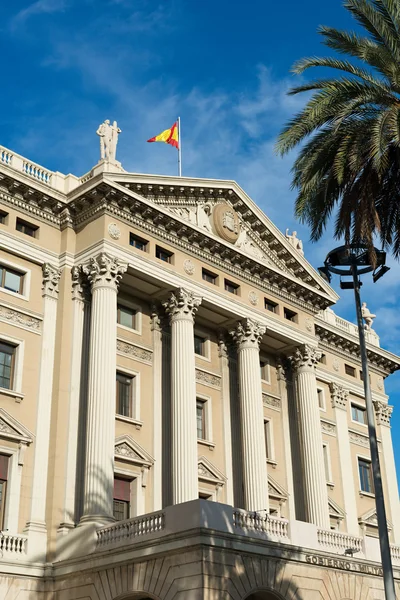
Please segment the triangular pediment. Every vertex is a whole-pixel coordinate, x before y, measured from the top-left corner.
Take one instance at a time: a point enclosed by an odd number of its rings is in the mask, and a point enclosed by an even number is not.
[[[21,442],[29,445],[33,440],[33,434],[21,423],[16,419],[9,414],[4,408],[0,408],[0,439],[6,439],[17,442]]]
[[[154,464],[154,458],[129,435],[124,435],[118,437],[115,441],[115,458],[119,460],[143,466],[147,466],[149,467]]]
[[[284,235],[235,182],[139,175],[126,173],[108,173],[104,180],[125,196],[127,210],[132,211],[131,202],[135,203],[137,215],[144,212],[145,217],[150,216],[151,209],[139,209],[140,200],[145,205],[156,205],[160,211],[171,218],[165,221],[161,213],[157,219],[157,226],[169,230],[176,220],[180,224],[178,237],[187,237],[202,248],[205,238],[210,238],[214,245],[213,253],[229,255],[228,247],[235,251],[237,260],[243,265],[246,257],[249,259],[248,268],[257,275],[262,273],[261,266],[271,268],[270,278],[272,283],[281,283],[283,275],[287,280],[288,292],[296,282],[324,297],[323,303],[324,307],[335,302],[339,297],[304,257],[299,247],[299,240],[292,235]],[[122,207],[124,201],[120,198],[115,198],[115,203]],[[259,270],[253,263],[259,263]]]
[[[287,500],[288,496],[288,492],[269,475],[268,476],[268,494],[270,498],[272,498],[276,499],[280,501],[285,500]]]
[[[346,514],[344,510],[335,502],[330,498],[328,498],[329,514],[332,517],[340,520],[344,519]]]
[[[206,458],[202,455],[198,460],[198,477],[200,480],[207,481],[215,483],[224,484],[226,481],[226,476],[214,465]]]
[[[358,520],[360,525],[361,525],[378,528],[378,524],[376,508],[374,508],[361,515]],[[392,524],[388,519],[387,522],[387,527],[389,531],[393,528]]]

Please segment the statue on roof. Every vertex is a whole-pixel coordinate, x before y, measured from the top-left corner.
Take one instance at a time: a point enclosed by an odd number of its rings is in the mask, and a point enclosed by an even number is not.
[[[300,254],[304,255],[303,246],[303,245],[302,241],[298,238],[297,237],[297,232],[295,231],[294,230],[292,234],[289,234],[289,230],[287,227],[285,236],[286,238],[289,242]]]
[[[110,120],[107,119],[102,123],[99,126],[96,132],[100,139],[100,151],[101,159],[110,162],[116,162],[116,149],[118,141],[118,136],[121,130],[117,125],[117,121],[114,121],[112,125],[110,124]]]
[[[365,322],[365,329],[368,331],[372,330],[373,321],[376,317],[376,315],[371,313],[367,306],[366,302],[363,302],[362,305],[361,310],[362,316]]]

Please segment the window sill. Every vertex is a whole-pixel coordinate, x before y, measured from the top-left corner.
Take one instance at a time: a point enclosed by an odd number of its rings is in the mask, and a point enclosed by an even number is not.
[[[115,417],[116,420],[128,423],[135,425],[136,429],[139,430],[143,427],[143,422],[123,415],[116,414]]]
[[[261,383],[267,385],[271,385],[271,381],[269,380],[261,379]]]
[[[275,469],[277,465],[277,461],[269,458],[266,459],[267,464],[271,465],[273,469],[274,468]]]
[[[203,445],[208,447],[210,451],[213,451],[215,447],[215,443],[204,439],[198,438],[197,441],[198,444]]]
[[[142,335],[142,333],[140,329],[132,328],[123,325],[119,323],[117,323],[117,327],[120,328],[125,331],[138,335]]]
[[[364,491],[359,491],[359,495],[362,497],[375,498],[375,494],[373,493],[368,492]]]
[[[10,396],[14,398],[16,402],[20,403],[23,399],[25,395],[20,392],[19,392],[5,388],[0,388],[0,395],[5,395]]]
[[[13,298],[17,298],[21,299],[25,301],[28,301],[29,299],[26,295],[8,290],[2,287],[0,287],[0,292],[7,294],[13,297]]]
[[[205,361],[210,363],[211,362],[211,358],[207,355],[202,355],[195,353],[195,358],[197,358]]]

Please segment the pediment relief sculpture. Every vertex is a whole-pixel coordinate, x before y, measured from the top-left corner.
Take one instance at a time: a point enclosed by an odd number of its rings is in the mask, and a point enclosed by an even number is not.
[[[32,443],[34,437],[32,433],[23,425],[13,417],[4,409],[0,407],[0,438],[7,439],[15,442],[24,444],[28,445]]]
[[[115,442],[115,458],[124,461],[141,466],[150,467],[154,464],[154,458],[129,435],[124,435],[117,438]]]
[[[198,462],[198,476],[200,480],[202,480],[215,483],[219,485],[223,485],[226,481],[225,475],[207,459],[204,457],[199,457]]]

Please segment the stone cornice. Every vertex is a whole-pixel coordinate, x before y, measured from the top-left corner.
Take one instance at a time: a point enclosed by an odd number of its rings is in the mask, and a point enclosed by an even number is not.
[[[319,323],[315,323],[315,329],[316,335],[319,339],[319,347],[333,352],[348,360],[352,360],[361,363],[358,340],[351,338],[339,330],[333,330],[324,326]],[[377,369],[379,373],[386,376],[400,368],[400,361],[397,356],[380,348],[373,346],[367,344],[367,353],[370,364]]]

